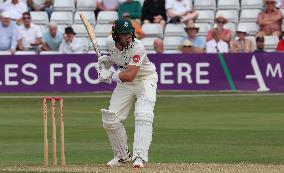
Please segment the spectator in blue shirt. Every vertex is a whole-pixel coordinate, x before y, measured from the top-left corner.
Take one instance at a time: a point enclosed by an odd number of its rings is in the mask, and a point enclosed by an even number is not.
[[[16,50],[18,34],[17,29],[17,27],[15,23],[11,23],[10,17],[11,17],[9,12],[5,11],[1,14],[0,32],[0,51],[9,51],[12,53],[10,54],[15,54]]]
[[[201,37],[197,36],[198,30],[199,32],[199,27],[198,27],[193,23],[189,22],[191,23],[188,23],[185,27],[186,36],[185,38],[182,42],[183,44],[184,40],[188,40],[191,41],[193,47],[195,51],[193,52],[198,53],[202,53],[204,52],[206,43],[205,42]]]
[[[42,50],[47,51],[58,51],[59,49],[59,47],[63,39],[63,33],[59,32],[57,28],[57,24],[53,22],[50,22],[49,27],[49,31],[45,33],[44,32],[43,39],[43,43]]]

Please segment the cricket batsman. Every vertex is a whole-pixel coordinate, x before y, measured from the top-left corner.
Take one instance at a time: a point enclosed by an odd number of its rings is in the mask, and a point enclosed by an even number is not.
[[[152,126],[154,115],[154,109],[156,98],[157,81],[158,79],[155,66],[148,58],[144,47],[139,40],[135,38],[135,31],[129,19],[120,18],[115,21],[112,27],[112,35],[107,38],[107,46],[110,56],[104,55],[98,58],[97,68],[99,81],[109,83],[116,82],[117,84],[113,92],[108,110],[106,109],[101,109],[103,126],[107,134],[115,157],[106,164],[111,167],[118,166],[132,160],[134,168],[140,168],[144,167],[145,162],[148,162],[148,153],[152,138]],[[133,153],[132,158],[128,148],[126,131],[122,123],[128,116],[131,106],[135,100],[135,110],[134,114],[135,118],[135,129],[133,147]],[[114,63],[119,67],[117,71],[110,70]]]

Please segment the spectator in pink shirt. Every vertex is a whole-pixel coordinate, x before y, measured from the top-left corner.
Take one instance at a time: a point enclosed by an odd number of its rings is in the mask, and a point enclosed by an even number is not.
[[[217,29],[218,27],[221,33],[221,39],[226,42],[228,43],[230,42],[232,37],[232,33],[231,30],[227,29],[224,28],[224,26],[227,22],[228,24],[228,19],[223,16],[224,15],[220,15],[216,17],[215,20],[214,20],[217,25]],[[208,30],[207,41],[209,41],[213,39],[213,29],[209,31]]]
[[[260,31],[258,35],[276,35],[280,37],[282,35],[281,31],[282,17],[280,10],[276,8],[276,0],[265,0],[265,6],[264,11],[259,13],[258,18],[257,20],[260,27]]]

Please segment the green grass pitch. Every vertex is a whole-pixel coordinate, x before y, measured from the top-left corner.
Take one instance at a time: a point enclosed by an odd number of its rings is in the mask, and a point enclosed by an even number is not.
[[[153,140],[150,150],[150,162],[192,162],[215,163],[238,163],[242,162],[272,164],[284,164],[284,95],[244,95],[240,94],[230,96],[231,93],[209,93],[202,93],[199,97],[196,92],[159,92],[155,109]],[[43,165],[43,141],[42,100],[38,98],[20,98],[14,99],[0,98],[0,165]],[[65,98],[65,136],[66,164],[85,164],[104,163],[112,158],[111,148],[101,124],[101,118],[99,110],[108,106],[109,98]],[[132,151],[134,124],[133,109],[124,123],[129,137],[129,146]],[[57,147],[59,150],[59,127],[58,125]],[[51,140],[49,135],[49,151],[51,152]],[[82,95],[103,95],[94,93]],[[58,162],[60,163],[60,154],[58,150]],[[51,134],[51,126],[49,126],[49,134]],[[169,97],[173,95],[182,97]],[[188,94],[193,96],[188,98]],[[51,163],[51,153],[49,157]],[[110,94],[102,94],[107,96]]]

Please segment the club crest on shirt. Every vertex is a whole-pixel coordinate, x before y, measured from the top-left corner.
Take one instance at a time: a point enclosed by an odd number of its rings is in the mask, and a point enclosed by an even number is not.
[[[134,63],[138,63],[140,60],[140,56],[137,54],[133,56],[133,61]]]

